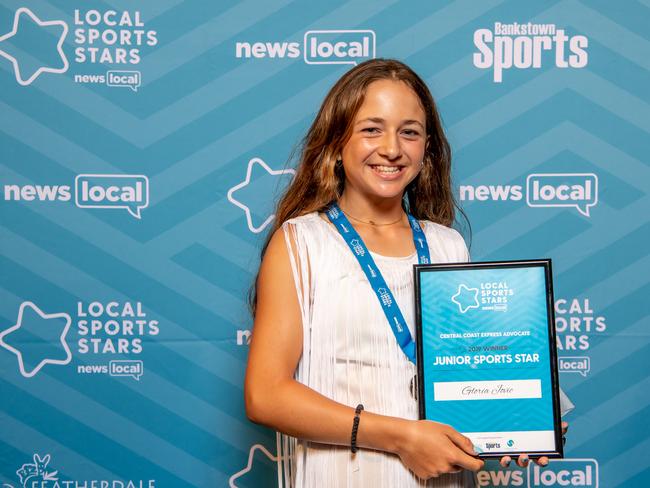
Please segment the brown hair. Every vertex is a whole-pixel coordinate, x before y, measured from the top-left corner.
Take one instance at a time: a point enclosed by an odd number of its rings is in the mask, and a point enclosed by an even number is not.
[[[406,188],[405,208],[418,220],[429,220],[449,227],[454,222],[456,209],[464,215],[453,197],[451,181],[451,149],[443,130],[442,123],[432,96],[424,81],[407,65],[397,60],[380,58],[365,61],[347,72],[339,79],[326,96],[315,119],[301,143],[300,158],[294,179],[278,203],[273,224],[261,252],[262,258],[274,232],[287,220],[316,211],[322,211],[341,196],[345,183],[343,167],[336,164],[336,156],[340,154],[350,135],[354,117],[364,101],[367,87],[374,81],[386,79],[404,82],[416,93],[424,110],[427,142],[422,169],[418,175]],[[254,316],[256,303],[255,284],[250,293],[250,303]]]

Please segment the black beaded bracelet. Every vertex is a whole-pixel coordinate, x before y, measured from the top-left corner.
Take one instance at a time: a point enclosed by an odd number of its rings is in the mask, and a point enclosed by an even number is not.
[[[362,404],[358,404],[355,410],[355,416],[353,422],[351,437],[351,452],[356,453],[358,449],[356,443],[357,438],[357,434],[360,418],[360,413],[364,408]]]

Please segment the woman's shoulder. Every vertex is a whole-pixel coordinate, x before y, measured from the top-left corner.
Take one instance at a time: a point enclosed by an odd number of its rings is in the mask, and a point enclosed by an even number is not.
[[[314,240],[322,240],[328,237],[332,233],[327,227],[329,224],[319,212],[315,211],[310,213],[291,218],[282,223],[278,231],[287,237],[295,240],[297,239],[306,242],[310,242]]]
[[[437,248],[444,251],[444,253],[450,261],[464,262],[469,260],[469,255],[465,241],[462,235],[456,229],[428,220],[422,221],[424,231],[428,238],[436,242]]]
[[[297,225],[301,226],[308,225],[313,225],[314,222],[317,222],[322,219],[318,212],[314,211],[314,212],[309,213],[292,218],[285,221],[282,225]]]
[[[428,231],[436,234],[439,238],[446,239],[453,241],[464,240],[462,236],[456,229],[428,220],[421,221],[425,232]]]

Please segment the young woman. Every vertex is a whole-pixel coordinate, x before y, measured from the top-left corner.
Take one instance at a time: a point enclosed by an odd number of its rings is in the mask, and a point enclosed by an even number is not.
[[[306,137],[296,176],[277,208],[275,228],[264,250],[254,301],[255,319],[245,386],[246,411],[250,419],[286,434],[285,483],[297,487],[358,487],[473,486],[473,473],[484,465],[474,451],[471,441],[448,425],[418,419],[418,408],[411,386],[417,368],[398,343],[378,298],[369,281],[379,275],[385,280],[384,297],[397,303],[412,338],[414,334],[412,266],[425,258],[433,262],[459,262],[468,260],[467,248],[459,233],[450,228],[456,214],[450,179],[450,150],[433,100],[425,83],[408,67],[399,61],[378,59],[362,63],[345,74],[328,93]],[[358,260],[356,254],[371,258],[369,262]]]

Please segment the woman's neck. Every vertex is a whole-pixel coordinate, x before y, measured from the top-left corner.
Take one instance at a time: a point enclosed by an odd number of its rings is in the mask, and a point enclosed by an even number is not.
[[[369,199],[356,194],[350,193],[344,190],[343,194],[339,200],[339,204],[342,210],[358,220],[378,225],[395,222],[398,222],[404,214],[401,197]]]

